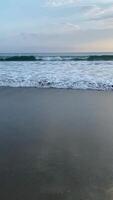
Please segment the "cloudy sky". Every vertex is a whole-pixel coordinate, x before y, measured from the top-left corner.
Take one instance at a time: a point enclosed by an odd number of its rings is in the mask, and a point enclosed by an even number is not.
[[[98,51],[113,51],[113,0],[1,0],[0,5],[0,52],[64,52],[74,52],[89,51],[93,52]]]

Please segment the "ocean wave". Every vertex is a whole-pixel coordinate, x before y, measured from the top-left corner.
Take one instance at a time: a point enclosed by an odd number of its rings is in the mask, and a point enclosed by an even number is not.
[[[0,56],[0,60],[1,62],[6,61],[41,61],[39,62],[44,61],[113,61],[113,55],[92,55],[88,56]]]
[[[35,56],[7,56],[9,57],[4,56],[0,56],[0,61],[36,61],[36,60]]]
[[[75,62],[58,62],[60,61],[52,62],[45,61],[43,62],[0,62],[0,86],[9,87],[27,87],[48,88],[55,88],[80,89],[101,90],[113,90],[113,61],[85,62],[81,61]]]

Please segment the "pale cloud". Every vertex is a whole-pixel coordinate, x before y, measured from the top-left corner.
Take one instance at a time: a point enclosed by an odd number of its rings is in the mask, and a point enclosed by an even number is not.
[[[57,7],[71,4],[74,4],[78,2],[78,0],[48,0],[47,3],[48,7],[49,6]]]
[[[87,29],[104,30],[108,30],[113,29],[113,4],[111,4],[106,6],[98,5],[93,5],[88,9],[84,12],[83,19],[83,28]]]
[[[93,19],[95,18],[95,19],[100,17],[107,18],[110,16],[110,17],[113,16],[113,5],[109,5],[111,6],[105,8],[94,5],[95,6],[91,6],[93,7],[86,12],[86,16],[87,16]]]
[[[65,23],[63,26],[64,31],[71,32],[72,31],[76,31],[80,30],[80,26],[76,24],[71,23],[67,22],[69,23]]]
[[[101,20],[95,23],[98,23],[96,25],[96,27],[99,31],[99,29],[103,30],[108,29],[106,30],[113,29],[113,19],[103,19],[105,20]]]
[[[113,19],[112,18],[110,19],[106,19],[96,20],[98,21],[95,20],[84,22],[84,26],[80,29],[85,30],[106,30],[110,31],[112,29],[113,31]]]
[[[67,5],[84,6],[96,4],[106,4],[113,3],[113,0],[98,0],[100,1],[96,0],[89,0],[91,1],[87,0],[46,0],[46,5],[54,7],[65,6]]]
[[[85,14],[86,14],[86,16],[93,18],[104,14],[105,13],[105,9],[102,8],[95,5],[93,6],[92,7],[92,8],[88,10]]]

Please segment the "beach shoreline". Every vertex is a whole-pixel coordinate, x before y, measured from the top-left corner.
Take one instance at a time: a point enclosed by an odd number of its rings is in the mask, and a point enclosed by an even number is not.
[[[14,199],[35,200],[71,200],[75,199],[80,200],[109,200],[113,199],[113,118],[113,113],[112,109],[113,99],[113,91],[107,91],[76,90],[68,89],[58,89],[20,88],[0,87],[0,200]]]

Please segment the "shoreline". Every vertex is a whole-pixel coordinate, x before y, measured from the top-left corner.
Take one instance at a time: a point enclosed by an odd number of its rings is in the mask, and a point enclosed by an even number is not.
[[[14,90],[17,89],[21,90],[20,89],[30,90],[34,89],[32,90],[54,90],[59,91],[57,90],[62,91],[72,91],[79,92],[79,91],[84,93],[85,92],[95,92],[93,93],[97,92],[97,93],[99,92],[102,93],[100,92],[104,93],[102,92],[109,93],[109,92],[112,93],[113,91],[113,89],[107,89],[103,90],[99,89],[101,90],[97,89],[88,89],[90,88],[86,89],[83,89],[79,88],[81,89],[77,88],[59,88],[49,87],[51,88],[47,87],[38,87],[32,86],[34,87],[30,86],[25,86],[19,87],[21,86],[17,87],[19,86],[16,87],[8,86],[0,86],[0,90],[3,90],[1,89],[5,90],[9,89],[13,90],[14,88]]]

